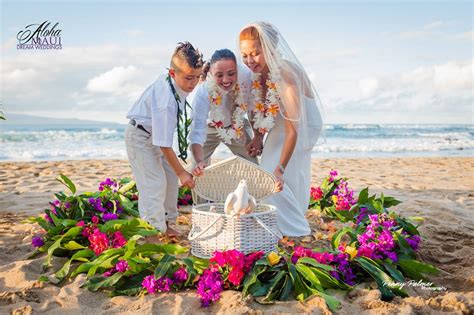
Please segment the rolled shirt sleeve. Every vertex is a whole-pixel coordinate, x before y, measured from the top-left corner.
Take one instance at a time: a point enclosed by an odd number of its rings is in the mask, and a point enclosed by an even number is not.
[[[204,81],[198,88],[194,97],[192,104],[192,120],[190,136],[190,143],[192,144],[196,143],[197,144],[203,145],[207,137],[207,121],[210,109],[209,95],[206,84]]]

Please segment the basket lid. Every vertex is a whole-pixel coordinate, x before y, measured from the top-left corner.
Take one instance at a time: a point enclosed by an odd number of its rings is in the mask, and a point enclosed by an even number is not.
[[[259,166],[238,156],[234,156],[209,166],[205,170],[205,174],[196,178],[194,191],[202,198],[216,202],[224,202],[228,195],[235,190],[242,179],[246,179],[249,194],[253,196],[258,201],[273,194],[275,190],[276,179],[274,175],[268,172]]]

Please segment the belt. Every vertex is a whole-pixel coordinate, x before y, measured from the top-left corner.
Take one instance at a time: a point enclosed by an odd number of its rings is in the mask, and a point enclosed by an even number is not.
[[[149,132],[143,127],[144,126],[139,124],[133,119],[131,119],[130,122],[131,125],[145,132],[150,135],[150,132]]]

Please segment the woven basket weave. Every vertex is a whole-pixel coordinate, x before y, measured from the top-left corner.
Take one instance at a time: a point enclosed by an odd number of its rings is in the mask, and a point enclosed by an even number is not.
[[[246,254],[255,251],[261,250],[267,253],[275,250],[278,240],[282,237],[277,227],[277,215],[275,207],[270,205],[258,204],[257,209],[249,214],[238,216],[225,215],[223,202],[228,194],[236,189],[241,179],[246,179],[248,191],[258,201],[274,193],[275,181],[274,176],[253,163],[236,156],[230,158],[210,166],[205,171],[205,175],[197,178],[194,193],[205,199],[213,202],[193,206],[192,215],[193,226],[188,237],[191,242],[192,254],[198,257],[205,258],[211,257],[215,251],[219,251],[231,249],[236,249]]]

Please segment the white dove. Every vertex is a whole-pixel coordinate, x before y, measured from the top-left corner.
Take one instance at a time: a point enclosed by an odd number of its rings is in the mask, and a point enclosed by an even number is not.
[[[257,204],[255,198],[248,193],[247,185],[247,181],[243,178],[238,185],[235,191],[231,192],[227,197],[225,202],[224,209],[225,213],[232,216],[250,213],[252,211],[255,209]]]

